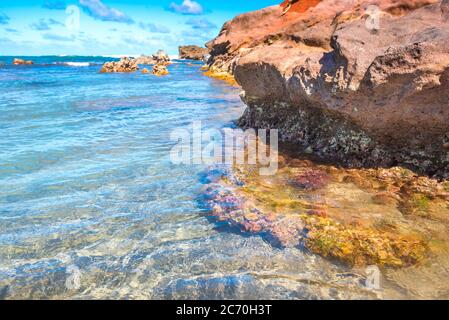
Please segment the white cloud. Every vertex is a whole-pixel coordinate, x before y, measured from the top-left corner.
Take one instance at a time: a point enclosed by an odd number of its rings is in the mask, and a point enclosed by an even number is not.
[[[94,18],[103,21],[110,21],[131,24],[135,22],[124,13],[114,8],[111,8],[104,4],[99,0],[80,0],[79,3],[83,8],[85,12]]]
[[[169,8],[171,11],[187,15],[199,15],[203,13],[204,12],[203,8],[198,2],[191,0],[184,0],[181,5],[179,5],[173,2],[170,4]]]

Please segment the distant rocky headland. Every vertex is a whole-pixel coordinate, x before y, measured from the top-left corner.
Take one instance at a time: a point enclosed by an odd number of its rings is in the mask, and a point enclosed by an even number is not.
[[[198,60],[202,61],[205,60],[207,61],[209,53],[209,49],[193,45],[188,45],[186,46],[180,46],[179,49],[179,58],[181,59]]]
[[[410,1],[396,0],[359,1],[303,0],[284,3],[238,16],[224,25],[219,35],[207,44],[211,56],[208,62],[208,73],[235,79],[244,91],[242,98],[249,107],[238,123],[243,127],[280,129],[280,138],[322,158],[351,167],[404,165],[418,172],[441,178],[449,178],[449,0],[418,0]]]

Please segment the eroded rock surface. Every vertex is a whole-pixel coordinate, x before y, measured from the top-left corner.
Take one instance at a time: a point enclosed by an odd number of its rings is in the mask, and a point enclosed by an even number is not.
[[[232,74],[244,90],[243,99],[249,107],[240,121],[241,127],[278,128],[283,141],[291,142],[320,156],[350,166],[379,166],[406,165],[417,171],[444,178],[449,178],[449,36],[448,1],[426,0],[405,1],[401,0],[353,1],[310,0],[296,2],[286,14],[282,15],[287,3],[238,16],[224,25],[218,37],[208,44],[211,54],[209,65],[212,71]]]

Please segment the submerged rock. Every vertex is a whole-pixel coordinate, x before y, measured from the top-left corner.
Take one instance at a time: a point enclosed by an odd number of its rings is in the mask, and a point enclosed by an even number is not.
[[[249,106],[239,123],[242,127],[277,128],[283,141],[291,142],[323,158],[350,166],[405,165],[421,172],[440,177],[449,177],[449,158],[447,154],[449,127],[449,27],[447,1],[429,0],[400,0],[354,1],[309,0],[295,2],[283,16],[287,3],[238,16],[224,25],[218,37],[207,44],[211,54],[209,64],[211,71],[232,74],[245,92],[242,99]]]
[[[30,60],[26,60],[15,58],[13,61],[13,65],[33,65],[34,63],[34,62]]]
[[[142,71],[142,74],[149,74],[150,72],[147,68],[143,68],[145,69],[142,69],[141,73]]]
[[[133,72],[139,70],[139,68],[135,60],[131,58],[126,57],[122,57],[119,62],[107,62],[103,65],[101,70],[99,71],[102,73],[114,73]]]
[[[190,45],[186,46],[180,46],[179,49],[179,58],[182,59],[198,60],[205,61],[205,57],[209,54],[209,50],[208,49],[193,45]]]
[[[293,185],[297,186],[300,188],[310,190],[322,189],[324,187],[329,183],[329,179],[328,175],[324,172],[316,170],[307,170],[307,171],[296,176],[292,180]]]
[[[262,234],[276,243],[286,247],[297,246],[304,247],[319,255],[340,261],[351,266],[365,266],[374,264],[380,266],[397,268],[415,265],[432,258],[439,249],[445,252],[449,249],[449,237],[446,232],[449,227],[449,188],[447,184],[427,177],[416,176],[412,171],[398,167],[387,169],[348,169],[316,164],[310,161],[286,158],[286,165],[273,176],[260,176],[253,166],[235,166],[228,175],[211,184],[206,191],[208,201],[212,216],[218,220],[239,228],[244,232]]]

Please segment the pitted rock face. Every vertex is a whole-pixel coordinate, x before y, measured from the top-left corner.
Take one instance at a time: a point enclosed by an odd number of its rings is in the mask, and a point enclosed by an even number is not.
[[[442,11],[443,15],[444,20],[445,19],[449,19],[449,0],[443,0],[441,6]]]
[[[225,24],[218,37],[207,44],[211,51],[210,67],[232,73],[245,92],[245,100],[251,108],[264,106],[265,113],[247,112],[247,116],[254,115],[259,118],[247,119],[242,122],[263,123],[269,127],[287,129],[294,124],[277,121],[297,116],[294,110],[307,109],[309,113],[319,113],[334,120],[343,119],[368,136],[384,156],[384,163],[411,165],[424,172],[441,176],[449,176],[449,163],[443,139],[449,128],[449,36],[448,1],[434,0],[395,1],[391,0],[363,1],[322,1],[301,1],[294,3],[286,14],[282,15],[287,3],[238,16]],[[306,141],[325,156],[324,149],[341,150],[340,155],[357,158],[357,147],[351,136],[337,138],[347,141],[336,148],[323,145],[323,141]],[[270,112],[270,107],[283,103],[293,107],[291,117],[276,117],[276,111]],[[360,152],[357,162],[362,162],[371,154]],[[293,142],[305,144],[297,134]],[[336,158],[335,152],[329,152],[327,157]],[[351,150],[351,154],[345,154],[346,149]],[[340,131],[337,124],[335,135]],[[295,136],[293,131],[288,136]]]

